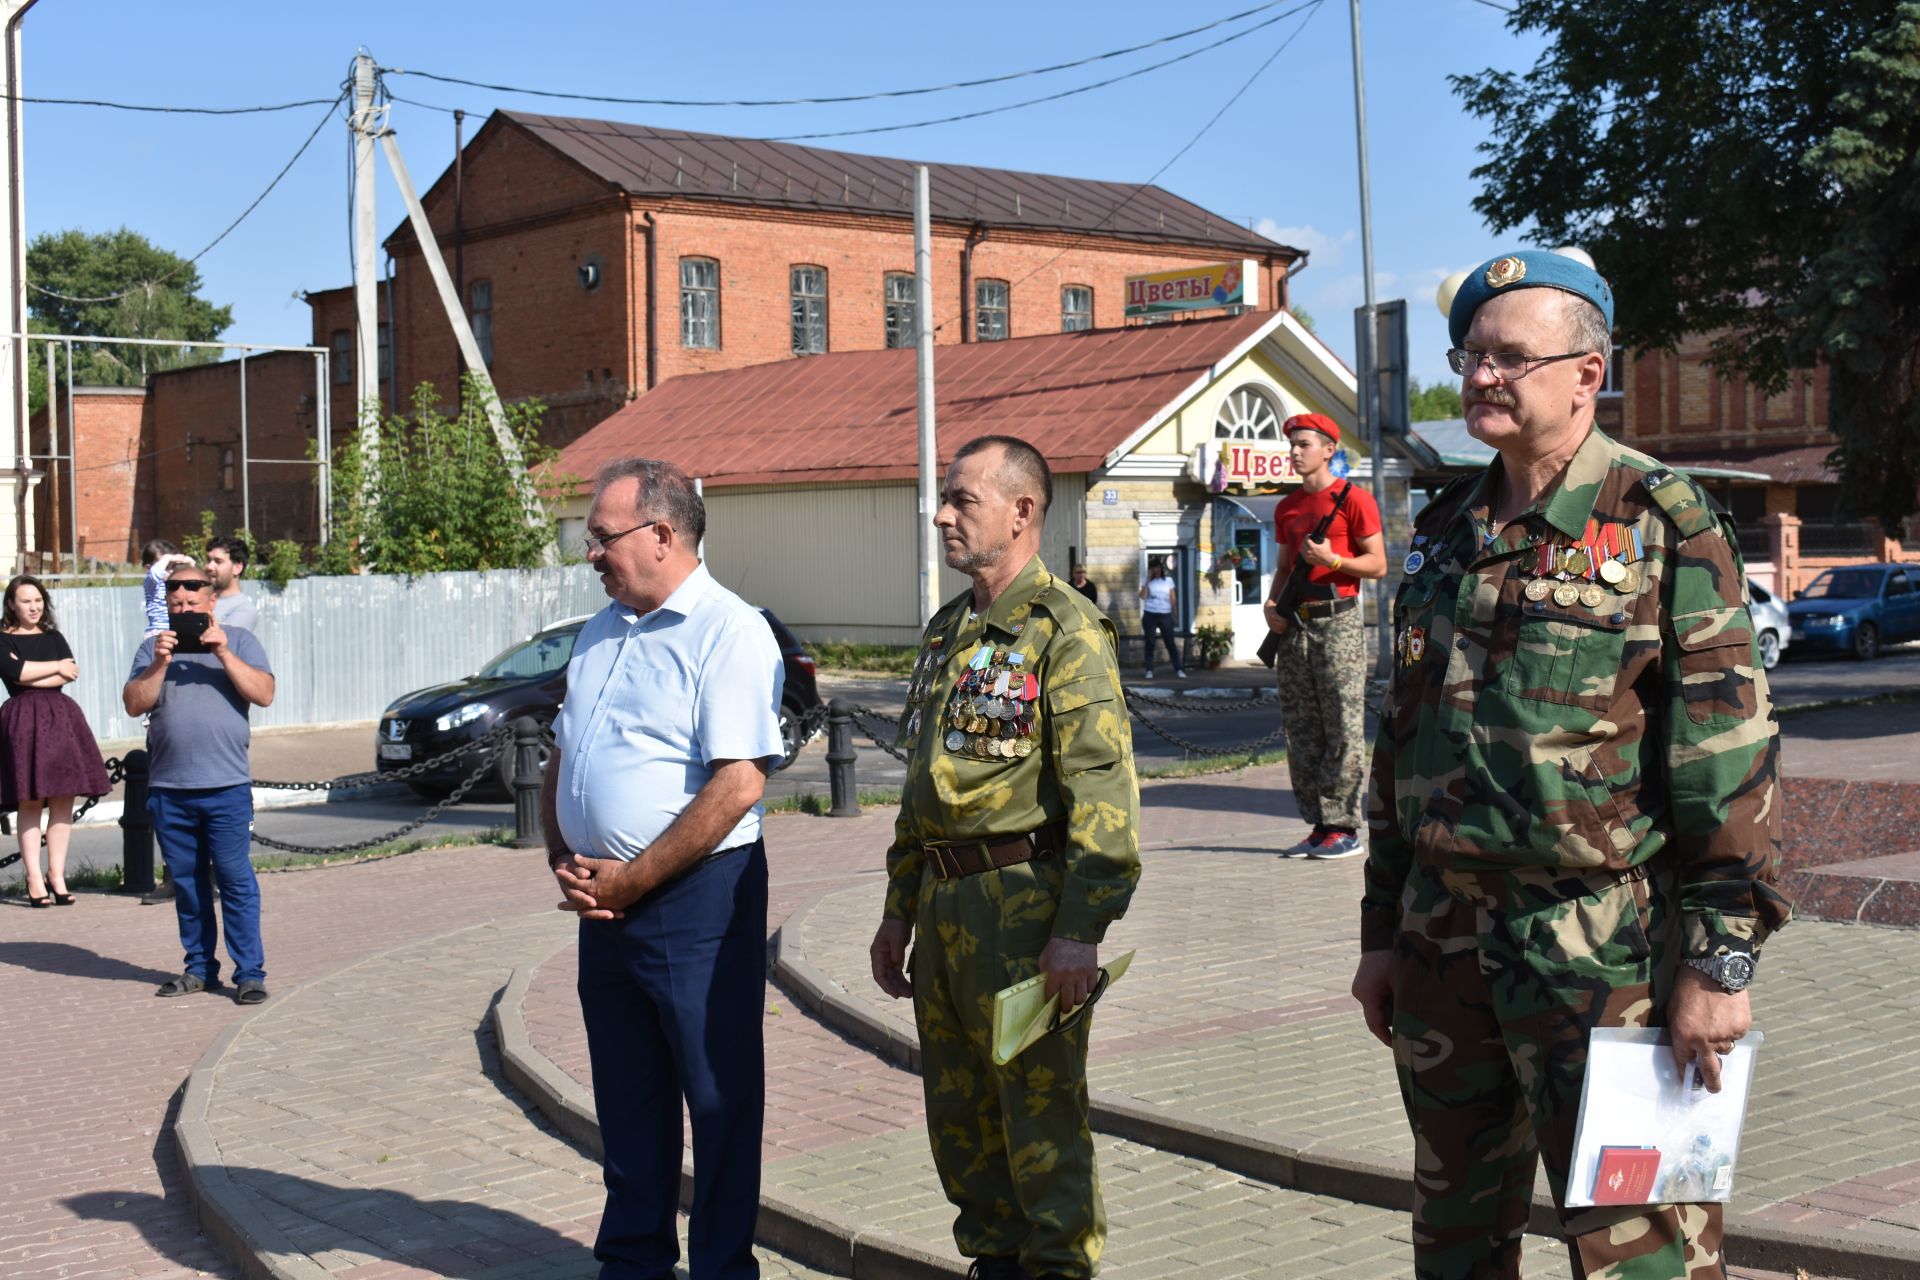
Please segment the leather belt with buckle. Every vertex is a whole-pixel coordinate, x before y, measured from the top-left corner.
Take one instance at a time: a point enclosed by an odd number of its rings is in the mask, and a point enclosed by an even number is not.
[[[1295,612],[1301,621],[1329,618],[1356,607],[1358,597],[1349,596],[1326,602],[1312,602],[1297,606]]]
[[[1062,829],[1054,825],[1021,836],[994,840],[959,841],[929,841],[923,843],[927,864],[936,880],[952,880],[1048,857],[1063,848]]]

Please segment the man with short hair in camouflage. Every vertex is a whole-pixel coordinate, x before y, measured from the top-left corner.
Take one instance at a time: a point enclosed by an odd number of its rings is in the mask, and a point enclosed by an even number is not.
[[[1724,1277],[1720,1204],[1673,1204],[1567,1209],[1569,1166],[1593,1028],[1665,1025],[1677,1066],[1718,1090],[1721,1056],[1750,1028],[1747,986],[1762,942],[1791,915],[1777,889],[1781,795],[1776,780],[1777,730],[1746,604],[1743,567],[1730,526],[1693,482],[1593,429],[1610,353],[1612,292],[1596,271],[1569,256],[1532,251],[1497,258],[1472,272],[1451,305],[1450,329],[1469,432],[1498,450],[1494,463],[1446,488],[1417,517],[1392,617],[1397,662],[1373,760],[1360,961],[1352,986],[1372,1033],[1392,1047],[1415,1142],[1414,1270],[1420,1278],[1517,1277],[1537,1159],[1543,1157],[1576,1274],[1634,1280]]]
[[[945,1193],[957,1208],[954,1239],[979,1280],[1094,1276],[1107,1229],[1089,1126],[1086,1075],[1089,1017],[1046,1035],[1002,1067],[992,1061],[993,993],[1038,974],[1064,1010],[1088,1002],[1102,985],[1096,946],[1125,911],[1139,877],[1137,789],[1113,623],[1037,556],[1052,483],[1043,456],[1016,437],[984,436],[965,444],[951,463],[937,517],[948,565],[971,576],[973,587],[938,610],[925,630],[897,737],[910,762],[888,868],[884,917],[870,948],[873,978],[889,995],[914,999],[930,1142]]]

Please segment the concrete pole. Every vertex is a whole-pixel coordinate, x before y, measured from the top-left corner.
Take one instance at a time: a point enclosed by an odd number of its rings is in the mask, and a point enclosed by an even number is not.
[[[1360,431],[1368,441],[1373,498],[1384,519],[1387,510],[1382,437],[1378,412],[1377,325],[1372,242],[1369,168],[1365,102],[1360,0],[1350,0],[1350,20],[1355,98],[1364,302],[1364,317],[1358,358],[1357,405]],[[1391,674],[1391,622],[1386,594],[1379,582],[1370,586],[1375,597],[1377,648],[1376,674]]]
[[[0,295],[6,300],[8,335],[24,335],[28,329],[25,258],[27,240],[24,205],[22,67],[20,22],[35,0],[0,0],[0,15],[4,15],[5,101],[5,142],[4,185],[0,190],[8,216],[10,241],[7,252],[0,256]],[[11,429],[0,431],[0,490],[15,513],[12,555],[3,558],[17,569],[23,565],[28,546],[29,452],[27,444],[29,343],[22,337],[7,337],[4,359],[0,359],[0,404],[12,419]]]
[[[938,493],[934,367],[933,299],[931,269],[929,172],[927,166],[916,166],[914,216],[915,266],[915,315],[917,339],[917,391],[919,459],[918,532],[920,604],[919,617],[924,624],[939,608],[939,543],[932,523],[938,508]]]
[[[375,140],[384,131],[376,116],[374,62],[364,50],[354,57],[354,108],[350,123],[354,135],[355,195],[354,221],[355,231],[354,292],[356,321],[355,342],[355,417],[358,424],[365,479],[364,491],[369,494],[377,487],[379,475],[379,396],[377,354],[378,319],[376,258],[377,252]]]

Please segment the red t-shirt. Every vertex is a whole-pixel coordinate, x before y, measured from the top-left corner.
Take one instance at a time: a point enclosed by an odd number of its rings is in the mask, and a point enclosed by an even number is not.
[[[1297,560],[1306,538],[1334,506],[1334,501],[1348,481],[1338,481],[1316,494],[1298,490],[1278,503],[1274,510],[1276,540]],[[1358,485],[1352,487],[1324,534],[1330,551],[1344,560],[1357,555],[1359,539],[1382,532],[1378,507],[1370,493]],[[1346,573],[1317,566],[1309,566],[1308,582],[1331,584],[1339,596],[1358,595],[1358,579]]]

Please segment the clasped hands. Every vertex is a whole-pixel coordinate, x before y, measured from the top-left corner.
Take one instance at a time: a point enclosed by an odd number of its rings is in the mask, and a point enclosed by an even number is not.
[[[550,858],[550,865],[563,894],[557,909],[576,913],[584,920],[614,920],[624,918],[624,908],[642,896],[644,888],[634,883],[633,863],[613,859],[585,858],[569,853]]]

